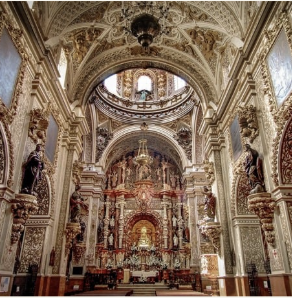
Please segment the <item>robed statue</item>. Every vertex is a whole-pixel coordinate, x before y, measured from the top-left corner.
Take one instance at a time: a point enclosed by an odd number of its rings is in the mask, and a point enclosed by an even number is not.
[[[24,173],[21,190],[21,193],[32,194],[30,195],[35,195],[35,194],[34,190],[38,183],[38,181],[42,179],[42,171],[44,168],[44,164],[41,157],[41,145],[37,144],[35,150],[30,153],[24,167],[25,168]]]

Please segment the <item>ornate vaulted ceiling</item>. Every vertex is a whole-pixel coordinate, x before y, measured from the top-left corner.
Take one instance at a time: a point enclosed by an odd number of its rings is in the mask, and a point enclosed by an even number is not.
[[[37,1],[33,6],[35,13],[39,20],[47,45],[54,49],[57,56],[61,44],[65,50],[73,65],[70,82],[68,82],[68,97],[73,101],[85,102],[93,88],[110,74],[131,67],[154,67],[164,69],[174,73],[187,80],[200,97],[205,108],[209,102],[218,103],[222,89],[220,66],[225,63],[230,68],[237,50],[242,44],[254,4],[249,4],[245,2],[185,1],[178,2],[170,1],[153,2],[154,6],[163,3],[169,8],[169,14],[165,26],[170,29],[169,34],[163,34],[157,37],[151,46],[149,52],[145,52],[134,37],[126,32],[122,27],[127,26],[126,21],[121,15],[122,7],[135,6],[138,2],[103,1],[45,2]],[[142,12],[133,9],[133,16]]]
[[[36,1],[33,5],[33,11],[43,35],[46,46],[52,50],[57,64],[60,60],[61,51],[65,52],[68,63],[66,86],[66,93],[73,106],[84,106],[94,103],[96,109],[98,128],[105,127],[109,133],[114,133],[115,143],[112,139],[101,160],[104,166],[137,147],[140,130],[133,130],[132,138],[119,136],[128,133],[126,126],[130,124],[140,125],[142,121],[149,119],[150,129],[147,133],[149,148],[167,155],[172,159],[179,160],[184,151],[184,163],[176,162],[180,168],[198,161],[199,157],[191,155],[190,148],[201,142],[194,126],[200,124],[190,113],[201,119],[208,109],[216,110],[220,105],[225,89],[228,84],[232,67],[239,49],[243,46],[246,33],[255,13],[259,8],[258,2],[180,1],[154,1],[152,14],[158,19],[159,6],[164,5],[169,11],[163,27],[169,31],[156,37],[148,50],[143,49],[136,39],[125,28],[129,28],[131,21],[138,15],[145,12],[137,6],[147,2],[96,1],[52,1]],[[190,87],[182,96],[180,107],[168,103],[153,101],[152,106],[135,104],[130,107],[128,98],[115,98],[99,91],[101,83],[112,74],[125,72],[130,69],[159,70],[174,74],[186,80]],[[122,9],[132,10],[127,21],[122,15]],[[184,140],[187,131],[196,134],[195,139]],[[189,115],[190,119],[181,126],[181,120]],[[160,128],[151,128],[151,124],[161,125]],[[102,118],[106,118],[105,122],[111,125],[103,125]],[[96,151],[100,150],[97,144]]]

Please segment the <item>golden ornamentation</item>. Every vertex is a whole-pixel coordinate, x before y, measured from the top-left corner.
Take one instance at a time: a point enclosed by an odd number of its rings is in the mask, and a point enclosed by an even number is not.
[[[203,168],[205,172],[206,179],[208,180],[210,186],[211,185],[212,185],[215,180],[214,165],[214,163],[207,160],[204,160],[203,163]]]
[[[12,244],[17,243],[19,239],[21,234],[24,230],[24,225],[28,218],[38,210],[36,197],[28,194],[16,194],[14,199],[11,200],[12,206],[11,204],[11,208],[13,216],[13,221],[11,238],[11,242]]]
[[[267,243],[274,247],[275,243],[275,233],[273,224],[274,212],[276,205],[275,201],[271,196],[269,193],[256,193],[258,194],[253,194],[248,196],[248,209],[253,212],[260,218],[261,226],[264,232],[265,238]]]
[[[66,256],[69,254],[70,250],[72,247],[73,243],[72,243],[74,239],[75,239],[78,234],[80,234],[81,230],[80,223],[67,223],[65,232],[66,238],[65,250],[65,254]]]
[[[86,250],[86,243],[76,243],[73,247],[73,257],[75,262],[78,263],[79,263],[82,258],[85,254]]]
[[[237,108],[238,118],[239,124],[241,129],[240,132],[242,136],[243,139],[247,139],[251,143],[253,143],[254,139],[259,135],[258,121],[257,120],[256,109],[254,106],[250,105],[251,106],[239,107]]]
[[[173,137],[184,150],[188,159],[191,161],[192,159],[192,130],[187,127],[181,127]]]
[[[39,143],[43,145],[45,144],[46,138],[46,131],[48,127],[49,121],[48,122],[49,113],[38,108],[39,109],[33,109],[30,113],[30,119],[28,135],[36,144]]]

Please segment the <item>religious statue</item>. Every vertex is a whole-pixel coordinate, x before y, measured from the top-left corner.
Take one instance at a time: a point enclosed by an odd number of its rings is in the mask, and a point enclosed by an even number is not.
[[[172,219],[173,227],[176,227],[177,225],[177,219],[175,215],[173,215]]]
[[[113,244],[114,238],[112,233],[111,233],[108,238],[108,240],[109,246],[113,246]]]
[[[137,245],[136,247],[136,242],[134,242],[131,248],[132,253],[135,253],[138,249]]]
[[[42,179],[42,171],[44,168],[44,164],[41,158],[41,145],[37,144],[35,150],[30,153],[26,162],[24,166],[25,168],[23,180],[22,182],[21,193],[24,193],[34,195],[34,189],[37,185],[38,181]]]
[[[70,201],[70,216],[71,222],[75,222],[76,223],[80,222],[81,211],[82,207],[84,210],[88,210],[88,206],[84,203],[84,199],[81,195],[79,191],[80,187],[81,189],[80,185],[76,185],[75,190],[71,196]]]
[[[148,246],[152,243],[151,242],[147,234],[147,230],[146,227],[142,227],[141,230],[141,234],[138,244],[138,246]]]
[[[247,154],[244,165],[246,174],[249,181],[249,183],[252,189],[250,193],[256,193],[265,192],[265,187],[263,174],[262,167],[262,161],[260,157],[259,158],[259,153],[254,149],[251,148],[249,144],[245,144],[245,150]]]
[[[209,221],[214,221],[215,215],[216,202],[216,198],[209,188],[206,186],[205,185],[202,192],[205,194],[205,198],[204,205],[205,203],[204,209],[205,215],[205,219]]]
[[[109,223],[111,225],[109,226],[113,228],[115,225],[115,219],[112,215]]]
[[[117,185],[117,181],[118,179],[116,171],[114,171],[112,175],[112,187],[116,187]]]
[[[174,234],[173,239],[173,243],[174,247],[177,247],[178,245],[178,238],[176,234]]]

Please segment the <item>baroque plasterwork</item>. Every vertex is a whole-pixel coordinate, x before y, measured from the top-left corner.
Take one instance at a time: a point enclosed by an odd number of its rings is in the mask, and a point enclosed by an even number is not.
[[[277,16],[275,16],[274,21],[270,28],[265,31],[265,46],[262,51],[260,57],[262,73],[262,76],[264,80],[265,87],[265,95],[268,96],[269,101],[270,111],[276,125],[276,136],[273,143],[272,156],[272,176],[275,186],[279,186],[279,174],[278,170],[280,166],[278,159],[278,154],[280,151],[280,143],[286,122],[291,117],[292,107],[292,95],[291,93],[279,108],[273,93],[273,89],[266,61],[267,56],[275,41],[278,35],[283,27],[291,49],[292,45],[292,32],[289,17],[286,12],[279,12]]]

